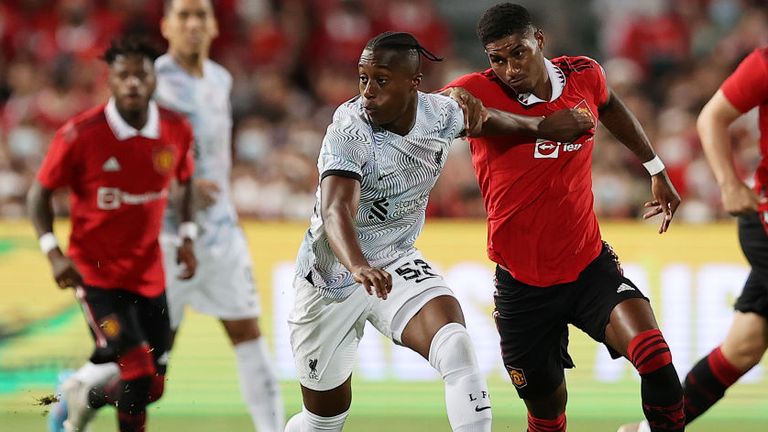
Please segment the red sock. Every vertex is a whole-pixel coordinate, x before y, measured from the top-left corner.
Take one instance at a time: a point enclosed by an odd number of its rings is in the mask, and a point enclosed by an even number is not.
[[[528,416],[528,432],[565,432],[567,423],[565,413],[561,413],[556,419],[542,419],[534,417],[529,411]]]
[[[687,375],[684,384],[685,408],[686,424],[691,422],[706,411],[724,396],[726,390],[738,380],[747,371],[740,371],[723,356],[720,346],[707,356],[701,359],[690,371]]]
[[[728,361],[724,356],[720,347],[715,348],[707,358],[711,370],[716,379],[726,387],[729,387],[737,381],[745,372],[739,370]]]

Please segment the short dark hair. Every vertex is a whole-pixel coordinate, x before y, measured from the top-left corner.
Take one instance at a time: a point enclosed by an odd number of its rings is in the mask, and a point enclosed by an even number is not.
[[[154,62],[155,59],[160,56],[160,51],[147,39],[138,35],[129,35],[124,37],[112,40],[110,45],[105,51],[102,58],[107,64],[112,65],[117,57],[123,55],[137,55],[145,57]]]
[[[443,59],[432,53],[421,45],[418,41],[411,33],[403,32],[390,32],[388,31],[380,34],[369,40],[365,47],[368,50],[387,49],[402,52],[406,52],[410,51],[417,55],[420,55],[431,61],[442,61]]]
[[[477,26],[477,35],[481,42],[484,46],[490,43],[514,34],[524,34],[528,31],[535,28],[530,14],[526,8],[520,5],[511,3],[501,3],[486,10],[481,17]]]
[[[163,3],[163,15],[166,16],[170,11],[173,4],[174,0],[164,0]],[[210,5],[212,9],[215,7],[214,2],[214,0],[208,0]]]

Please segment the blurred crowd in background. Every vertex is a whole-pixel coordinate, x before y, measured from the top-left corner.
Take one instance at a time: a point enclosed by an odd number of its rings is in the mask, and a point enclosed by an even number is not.
[[[367,39],[384,30],[410,31],[430,50],[446,58],[446,62],[426,64],[422,90],[433,91],[462,73],[488,68],[480,43],[474,38],[474,25],[484,9],[496,2],[481,0],[214,0],[220,31],[211,55],[233,73],[233,198],[242,216],[269,219],[306,219],[311,212],[317,180],[316,159],[324,133],[336,106],[357,93],[356,61]],[[764,0],[556,0],[544,2],[517,1],[530,8],[548,38],[547,56],[590,54],[604,65],[610,85],[640,120],[685,202],[678,215],[688,222],[704,222],[724,217],[719,201],[719,191],[703,156],[694,127],[697,113],[739,61],[754,48],[768,43],[768,3]],[[25,195],[55,130],[72,116],[107,99],[106,66],[98,59],[109,40],[127,32],[144,33],[164,46],[159,30],[163,2],[159,0],[3,0],[0,4],[0,217],[23,218]],[[599,131],[593,161],[595,206],[602,218],[635,218],[642,213],[642,203],[650,197],[649,180],[640,163],[604,129]],[[467,142],[456,141],[427,211],[433,217],[481,217],[485,213],[471,166]],[[753,171],[759,158],[756,114],[742,117],[732,130],[736,161],[745,178]]]

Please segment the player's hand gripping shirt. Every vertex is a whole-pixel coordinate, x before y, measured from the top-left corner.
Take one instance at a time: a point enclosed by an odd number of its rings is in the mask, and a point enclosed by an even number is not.
[[[157,82],[155,98],[160,105],[181,113],[191,122],[194,133],[195,177],[214,181],[218,186],[220,191],[214,204],[197,212],[196,221],[201,228],[201,236],[197,241],[204,245],[229,244],[230,235],[234,235],[237,224],[237,215],[230,197],[231,149],[231,139],[232,121],[230,99],[232,84],[232,78],[228,71],[213,61],[205,60],[203,70],[203,77],[194,77],[182,68],[170,55],[166,54],[158,58],[155,63]],[[173,208],[169,207],[167,212],[164,230],[171,235],[177,233],[179,220]]]
[[[734,73],[725,80],[721,87],[722,92],[732,105],[744,114],[757,106],[759,109],[760,151],[762,157],[755,175],[755,186],[757,192],[766,195],[765,189],[768,185],[768,161],[766,157],[768,153],[768,47],[763,47],[755,50],[742,61]]]
[[[321,179],[329,175],[341,175],[358,179],[361,184],[360,202],[355,220],[360,244],[364,255],[373,267],[384,267],[410,251],[423,226],[428,197],[445,163],[450,145],[463,129],[464,120],[462,111],[454,101],[447,97],[419,92],[416,120],[410,132],[404,136],[373,126],[368,120],[359,97],[340,106],[336,111],[324,138],[318,161],[318,169]],[[340,299],[347,297],[358,286],[349,271],[339,263],[328,242],[320,213],[321,190],[318,186],[316,204],[310,227],[303,240],[297,259],[297,276],[302,277],[311,276],[313,283],[325,297]]]
[[[188,180],[193,170],[191,153],[192,131],[187,121],[177,114],[150,103],[148,122],[141,131],[135,130],[121,118],[114,104],[111,100],[106,106],[102,105],[77,116],[57,131],[38,174],[38,181],[48,189],[70,187],[72,229],[69,244],[68,253],[81,273],[86,284],[106,289],[120,288],[153,298],[163,292],[165,284],[158,238],[171,179]]]
[[[598,223],[593,208],[591,169],[594,135],[592,131],[570,143],[561,143],[521,136],[508,136],[469,138],[472,160],[488,216],[488,254],[491,259],[505,268],[518,280],[534,286],[545,286],[574,281],[580,273],[601,251],[601,240]],[[608,92],[602,68],[592,59],[585,57],[561,57],[545,61],[552,86],[552,98],[545,102],[530,94],[517,94],[497,77],[492,70],[464,75],[445,87],[464,87],[488,107],[528,116],[545,116],[562,109],[575,108],[586,110],[597,120],[598,108],[607,102]]]

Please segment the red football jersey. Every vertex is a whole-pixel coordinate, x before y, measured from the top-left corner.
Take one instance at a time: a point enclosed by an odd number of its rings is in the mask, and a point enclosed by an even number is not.
[[[755,50],[742,61],[734,73],[725,80],[721,87],[723,94],[738,110],[744,113],[759,106],[760,151],[762,157],[755,175],[755,187],[758,192],[762,192],[762,188],[768,185],[768,161],[766,157],[768,153],[768,47],[763,47]]]
[[[521,136],[469,138],[472,160],[488,216],[488,252],[490,259],[504,267],[517,279],[527,284],[543,287],[576,280],[580,272],[599,255],[602,245],[598,223],[593,208],[591,168],[594,130],[571,143],[561,143]],[[542,101],[530,94],[517,94],[497,77],[491,69],[462,76],[445,87],[464,87],[488,107],[527,116],[544,116],[565,108],[578,108],[588,110],[597,122],[598,108],[608,101],[608,91],[603,70],[594,60],[586,57],[560,57],[547,62],[547,69],[553,88],[553,101]]]
[[[72,231],[67,252],[81,273],[86,284],[107,289],[120,288],[152,298],[162,293],[165,286],[161,251],[158,240],[171,179],[175,178],[183,182],[190,178],[193,170],[193,157],[190,150],[193,137],[190,125],[182,116],[151,104],[150,117],[144,129],[137,131],[126,124],[111,103],[92,109],[74,118],[57,131],[38,174],[38,181],[45,187],[51,189],[70,187]]]

